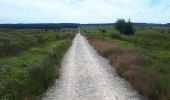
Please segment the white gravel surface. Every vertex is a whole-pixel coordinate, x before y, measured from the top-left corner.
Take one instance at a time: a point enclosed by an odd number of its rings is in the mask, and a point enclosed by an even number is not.
[[[78,33],[74,39],[72,45],[66,54],[63,60],[60,79],[56,80],[56,81],[55,85],[50,88],[49,89],[44,95],[42,100],[143,100],[143,98],[135,91],[132,88],[128,82],[118,76],[114,69],[110,66],[108,61],[104,58],[98,55],[98,54],[94,49],[88,42],[85,37]]]

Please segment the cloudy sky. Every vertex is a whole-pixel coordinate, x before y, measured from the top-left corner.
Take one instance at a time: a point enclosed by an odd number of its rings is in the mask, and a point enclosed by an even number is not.
[[[0,0],[0,23],[62,23],[66,22],[70,23],[74,22],[75,23],[111,23],[116,21],[117,19],[122,18],[126,19],[126,20],[130,18],[133,22],[138,22],[159,23],[170,23],[170,0]]]

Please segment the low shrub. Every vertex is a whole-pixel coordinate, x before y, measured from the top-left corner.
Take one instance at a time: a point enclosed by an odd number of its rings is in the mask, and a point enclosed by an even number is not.
[[[56,31],[54,30],[47,30],[49,31],[41,30],[36,30],[30,29],[32,30],[13,29],[6,29],[5,31],[1,29],[0,30],[0,59],[18,55],[22,52],[23,52],[33,47],[35,47],[40,45],[44,45],[46,43],[53,41],[65,39],[72,39],[74,37],[74,33],[54,32]]]
[[[62,58],[69,46],[70,46],[71,42],[70,40],[63,40],[55,42],[49,43],[44,46],[39,47],[30,49],[30,50],[17,57],[8,58],[0,60],[0,99],[3,100],[32,100],[36,99],[36,96],[42,94],[54,81],[54,80],[59,73],[55,73],[58,72],[55,70],[59,70],[60,62]],[[57,69],[56,67],[57,64]]]
[[[133,87],[143,95],[148,97],[149,99],[150,100],[168,100],[170,96],[170,89],[169,82],[170,84],[169,75],[170,77],[169,70],[170,70],[168,66],[170,63],[167,61],[168,59],[163,58],[157,53],[153,51],[151,51],[147,49],[142,48],[126,47],[114,46],[114,48],[113,49],[113,45],[117,45],[114,43],[111,44],[110,41],[103,40],[94,38],[90,38],[89,40],[90,42],[101,55],[109,59],[112,66],[117,69],[118,74],[130,82]],[[108,45],[110,46],[105,46]]]

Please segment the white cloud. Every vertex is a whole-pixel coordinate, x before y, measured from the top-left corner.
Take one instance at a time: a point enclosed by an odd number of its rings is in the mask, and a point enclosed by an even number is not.
[[[0,23],[24,23],[45,22],[50,22],[54,23],[63,22],[69,22],[88,23],[109,22],[113,22],[118,18],[132,19],[132,21],[139,22],[148,22],[163,23],[170,22],[170,1],[168,0],[136,0],[0,0]]]

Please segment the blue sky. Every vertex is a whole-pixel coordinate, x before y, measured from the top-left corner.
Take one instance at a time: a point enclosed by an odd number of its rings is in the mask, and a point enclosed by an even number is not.
[[[73,23],[111,23],[115,22],[118,18],[123,18],[127,20],[130,18],[133,22],[138,22],[159,23],[170,23],[170,0],[0,0],[0,23],[66,23],[64,22]]]

